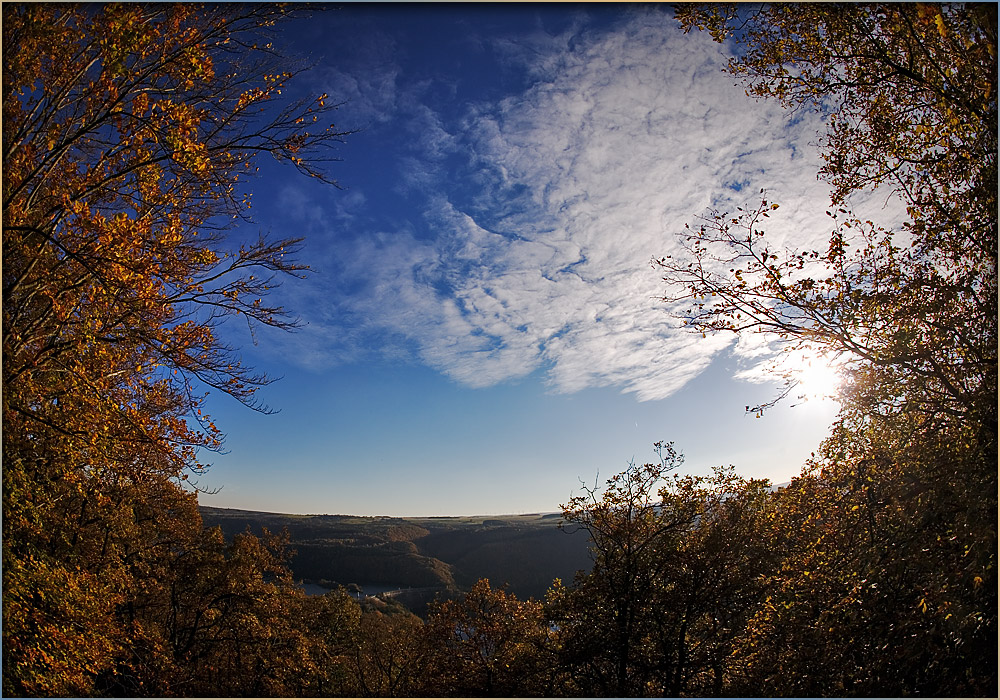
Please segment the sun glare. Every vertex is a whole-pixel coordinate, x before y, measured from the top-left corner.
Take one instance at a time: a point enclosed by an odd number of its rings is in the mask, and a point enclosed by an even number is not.
[[[797,383],[793,391],[794,396],[801,402],[818,402],[835,401],[840,388],[843,382],[843,376],[834,360],[819,354],[809,354],[801,357],[795,364],[793,368],[793,376]]]

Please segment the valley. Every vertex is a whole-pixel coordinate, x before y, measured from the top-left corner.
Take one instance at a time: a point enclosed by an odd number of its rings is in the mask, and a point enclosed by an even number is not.
[[[503,585],[520,598],[542,598],[555,577],[569,583],[578,570],[589,571],[592,565],[586,534],[558,528],[560,517],[557,513],[474,517],[436,517],[412,518],[282,514],[201,506],[200,510],[206,527],[219,526],[228,540],[247,529],[258,536],[265,527],[273,534],[288,529],[292,554],[289,564],[295,578],[312,594],[342,585],[358,595],[392,592],[391,597],[417,613],[435,596],[445,598],[469,589],[478,579],[487,578],[495,588]]]

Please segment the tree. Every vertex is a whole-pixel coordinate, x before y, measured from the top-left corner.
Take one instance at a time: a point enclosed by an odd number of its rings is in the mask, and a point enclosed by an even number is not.
[[[776,98],[789,108],[815,108],[828,116],[822,174],[833,186],[832,217],[837,221],[827,250],[781,251],[768,241],[765,226],[776,205],[765,201],[734,214],[715,212],[686,238],[687,256],[654,260],[671,286],[670,302],[692,302],[680,316],[698,332],[759,331],[855,360],[856,386],[886,386],[904,379],[904,395],[871,397],[883,405],[905,402],[919,411],[977,416],[996,393],[996,17],[993,5],[773,5],[755,12],[731,6],[682,6],[677,13],[685,29],[707,27],[719,41],[731,35],[744,50],[729,68],[756,98]],[[902,236],[853,217],[846,207],[851,192],[885,186],[906,202],[910,218]]]
[[[768,694],[793,696],[954,695],[980,696],[996,685],[996,632],[989,613],[994,595],[983,566],[994,553],[977,551],[992,543],[971,517],[983,503],[964,504],[970,494],[948,475],[941,484],[929,484],[922,465],[912,460],[929,461],[932,469],[964,466],[953,461],[961,451],[943,443],[903,453],[890,453],[874,435],[864,450],[855,436],[848,443],[859,454],[832,459],[830,451],[839,439],[835,436],[823,447],[823,461],[775,494],[774,517],[767,522],[766,537],[781,559],[765,581],[764,603],[748,623],[733,652],[733,694],[740,695],[767,689]]]
[[[425,629],[421,620],[410,613],[385,614],[377,610],[362,613],[356,632],[354,647],[350,655],[350,671],[353,682],[353,693],[365,697],[410,697],[416,695],[423,679],[425,660],[428,650],[424,635]]]
[[[681,531],[693,521],[695,514],[690,508],[675,512],[663,511],[656,497],[658,484],[683,461],[671,444],[657,443],[659,461],[636,467],[633,462],[626,471],[608,479],[603,492],[587,487],[562,508],[564,527],[580,527],[589,534],[594,554],[594,568],[568,591],[558,587],[550,600],[560,632],[563,656],[574,668],[582,691],[622,697],[644,694],[644,677],[639,669],[652,606],[667,560],[660,552],[674,550]]]
[[[584,528],[590,535],[595,558],[593,571],[579,576],[571,587],[555,586],[548,600],[551,618],[559,631],[560,663],[574,680],[573,694],[636,696],[721,694],[728,685],[728,658],[734,641],[755,609],[759,591],[757,580],[770,561],[763,536],[762,520],[767,512],[768,495],[765,482],[741,480],[728,469],[718,469],[711,478],[666,476],[683,461],[670,444],[657,443],[658,462],[630,468],[609,480],[601,494],[588,488],[563,508],[565,524]]]
[[[487,579],[481,579],[459,600],[451,600],[433,604],[423,633],[427,651],[424,673],[426,686],[420,692],[428,695],[502,697],[546,696],[552,694],[551,659],[546,652],[549,634],[541,603],[531,600],[523,601],[501,589],[492,589]]]
[[[996,7],[989,5],[916,4],[720,6],[684,6],[676,14],[685,28],[707,28],[718,41],[732,40],[740,47],[729,68],[755,97],[779,99],[789,109],[817,109],[827,120],[821,175],[831,184],[833,229],[827,250],[781,250],[770,241],[765,227],[779,205],[764,200],[733,213],[714,212],[685,236],[685,256],[655,260],[683,320],[697,332],[763,332],[792,348],[803,346],[842,358],[848,378],[839,396],[841,411],[832,433],[796,482],[779,496],[773,535],[787,555],[769,585],[767,606],[752,620],[739,652],[748,679],[743,692],[765,686],[786,694],[992,694],[996,684],[997,338]],[[906,204],[909,219],[898,232],[855,218],[848,205],[852,192],[886,189]]]
[[[4,691],[15,694],[86,694],[101,671],[123,654],[130,632],[109,622],[107,614],[128,603],[151,542],[134,541],[135,526],[162,496],[202,469],[196,451],[220,446],[221,433],[201,410],[206,390],[222,391],[258,409],[253,392],[268,380],[242,365],[235,351],[220,341],[215,329],[227,316],[286,329],[294,324],[281,308],[263,302],[277,275],[299,275],[303,268],[290,259],[297,242],[260,240],[230,249],[225,227],[248,216],[249,199],[243,187],[257,157],[267,153],[307,174],[328,180],[321,165],[344,135],[326,124],[331,106],[324,99],[282,104],[279,95],[297,69],[286,69],[269,42],[268,31],[290,11],[276,6],[110,4],[98,6],[7,4],[3,10],[3,425]],[[166,515],[185,519],[197,514],[185,506]]]

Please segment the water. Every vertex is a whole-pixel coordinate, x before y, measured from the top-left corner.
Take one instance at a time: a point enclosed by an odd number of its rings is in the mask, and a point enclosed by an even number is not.
[[[387,585],[381,584],[377,585],[367,584],[360,584],[361,592],[359,595],[356,591],[351,591],[352,595],[357,598],[368,596],[373,596],[390,591],[400,590],[400,585]],[[315,584],[307,583],[299,584],[308,595],[324,595],[332,589]]]
[[[307,583],[301,583],[300,586],[308,595],[323,595],[331,589],[315,584]]]

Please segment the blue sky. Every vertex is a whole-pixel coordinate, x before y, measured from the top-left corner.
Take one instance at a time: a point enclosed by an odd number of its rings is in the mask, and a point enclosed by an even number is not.
[[[664,6],[598,5],[348,5],[284,27],[280,42],[316,64],[292,87],[341,99],[338,127],[361,129],[347,140],[330,172],[347,188],[339,192],[268,163],[253,185],[255,225],[233,231],[233,236],[306,236],[302,257],[314,270],[306,281],[288,281],[275,295],[307,324],[293,335],[262,330],[254,346],[236,324],[226,331],[248,363],[280,379],[260,395],[279,415],[256,415],[224,396],[210,399],[209,410],[228,436],[225,454],[209,456],[213,468],[199,480],[205,505],[284,512],[377,515],[455,515],[554,511],[585,481],[609,477],[631,461],[650,461],[654,440],[674,440],[690,472],[706,473],[713,464],[734,464],[742,474],[784,481],[793,476],[827,431],[835,406],[822,400],[778,407],[759,420],[745,415],[743,406],[771,399],[776,386],[758,381],[769,346],[760,338],[700,337],[681,330],[658,298],[665,290],[649,259],[675,251],[677,233],[709,208],[732,209],[751,200],[763,186],[782,207],[769,234],[802,248],[828,235],[828,188],[817,180],[820,120],[812,114],[789,116],[773,104],[752,102],[724,71],[729,51],[703,35],[683,35]],[[854,203],[861,210],[882,206],[873,200]]]

